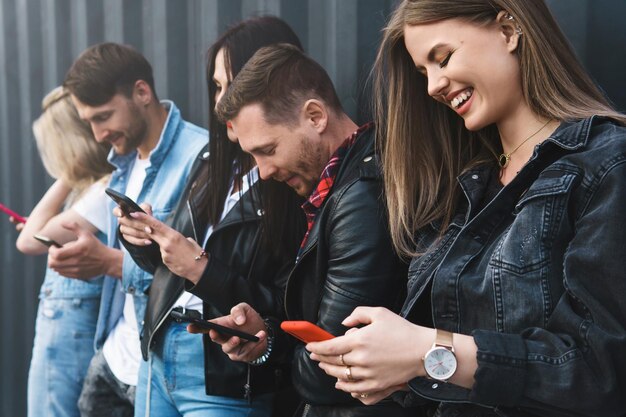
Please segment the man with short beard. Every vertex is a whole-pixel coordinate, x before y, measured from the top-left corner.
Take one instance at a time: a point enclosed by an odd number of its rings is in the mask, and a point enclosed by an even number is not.
[[[290,320],[308,320],[335,335],[341,335],[347,331],[342,322],[358,305],[383,306],[397,311],[404,297],[406,267],[394,253],[387,225],[379,157],[375,150],[373,124],[357,126],[344,111],[328,75],[320,65],[295,48],[282,44],[261,49],[248,62],[237,76],[217,107],[218,116],[224,121],[230,122],[242,148],[256,159],[261,178],[285,182],[307,200],[302,206],[307,217],[308,229],[287,282],[285,300],[286,313]],[[335,389],[335,382],[311,358],[304,345],[299,344],[295,349],[292,367],[292,379],[295,387],[307,405],[305,413],[308,417],[325,416],[382,416],[391,417],[418,416],[418,410],[404,408],[389,399],[368,407],[346,393]],[[231,314],[215,321],[260,336],[260,342],[256,343],[223,337],[212,331],[211,336],[233,360],[250,361],[258,359],[279,360],[288,344],[281,341],[279,329],[268,329],[252,306],[242,303],[232,309]],[[345,378],[352,379],[350,363],[345,361]],[[268,344],[267,331],[277,336]]]
[[[174,103],[166,100],[159,102],[155,91],[151,65],[139,52],[130,47],[112,43],[104,43],[90,47],[79,56],[66,75],[64,87],[69,90],[80,117],[90,125],[97,141],[111,143],[112,149],[108,161],[116,168],[111,177],[109,187],[139,202],[151,202],[153,215],[163,221],[180,198],[187,175],[199,151],[207,143],[208,134],[205,130],[184,121]],[[90,364],[79,402],[81,416],[132,416],[135,390],[141,357],[139,337],[147,299],[146,293],[153,276],[140,269],[126,252],[121,250],[117,235],[117,218],[111,214],[115,204],[111,202],[102,212],[108,217],[108,245],[103,245],[91,235],[81,230],[75,225],[67,226],[77,234],[77,240],[50,252],[49,266],[66,277],[105,276],[95,342],[96,354]]]

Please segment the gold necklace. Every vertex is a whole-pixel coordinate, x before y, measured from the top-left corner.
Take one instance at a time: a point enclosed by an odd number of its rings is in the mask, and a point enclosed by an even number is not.
[[[502,170],[507,167],[511,158],[511,155],[516,152],[519,148],[545,128],[550,121],[549,119],[545,124],[518,145],[514,150],[509,153],[502,153],[497,159],[499,165]]]

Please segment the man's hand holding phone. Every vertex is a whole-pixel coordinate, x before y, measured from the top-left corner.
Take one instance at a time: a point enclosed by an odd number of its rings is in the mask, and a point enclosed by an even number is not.
[[[229,357],[232,361],[247,362],[252,361],[262,356],[267,351],[267,335],[265,323],[261,316],[250,306],[246,303],[241,303],[230,309],[232,314],[211,320],[211,321],[224,326],[237,329],[247,333],[253,334],[259,338],[259,342],[249,342],[235,336],[231,337],[219,333],[213,330],[207,331],[192,324],[187,328],[190,333],[208,333],[213,342],[220,344],[223,350]]]
[[[64,224],[63,227],[72,232],[77,236],[76,240],[64,244],[62,248],[51,246],[48,253],[48,266],[65,277],[81,279],[87,279],[104,274],[121,279],[123,254],[119,249],[110,248],[99,241],[91,232],[81,229],[77,223]]]

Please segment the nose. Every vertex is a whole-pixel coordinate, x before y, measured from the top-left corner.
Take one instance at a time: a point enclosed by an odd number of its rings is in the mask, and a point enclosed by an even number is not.
[[[272,179],[275,174],[276,174],[277,170],[274,166],[266,162],[257,160],[257,164],[259,168],[259,174],[261,178],[261,179],[265,180]]]
[[[439,100],[443,94],[444,95],[449,86],[449,79],[445,76],[438,72],[428,74],[428,84],[427,89],[430,96]]]
[[[98,143],[102,143],[108,135],[108,131],[105,129],[101,128],[94,124],[92,124],[91,127],[95,139]]]

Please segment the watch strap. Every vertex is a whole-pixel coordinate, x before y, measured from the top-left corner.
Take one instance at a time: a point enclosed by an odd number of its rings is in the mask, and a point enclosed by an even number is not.
[[[453,347],[453,333],[451,332],[439,329],[436,329],[436,336],[434,345],[437,346],[441,346],[449,348],[450,350],[454,350]]]

